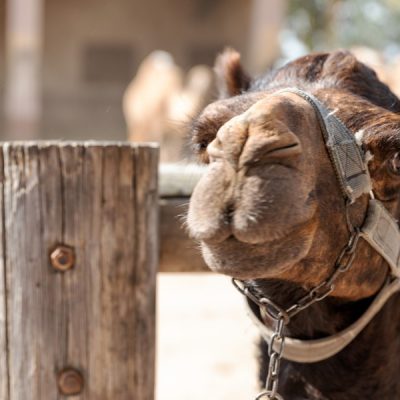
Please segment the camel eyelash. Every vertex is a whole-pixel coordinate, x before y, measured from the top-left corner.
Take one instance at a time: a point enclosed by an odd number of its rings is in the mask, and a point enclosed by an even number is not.
[[[203,142],[195,143],[193,146],[193,150],[197,153],[204,152],[207,147],[209,143],[205,141],[201,141]]]
[[[195,127],[192,131],[192,143],[193,143],[192,147],[194,152],[199,153],[204,152],[211,141],[215,138],[216,134],[210,132],[205,129],[200,129],[199,127]]]

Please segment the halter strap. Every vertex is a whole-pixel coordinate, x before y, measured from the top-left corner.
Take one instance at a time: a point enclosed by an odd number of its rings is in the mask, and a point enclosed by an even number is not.
[[[315,110],[323,135],[326,147],[334,167],[344,197],[352,203],[363,194],[372,193],[372,185],[365,155],[361,147],[357,143],[353,135],[343,123],[334,113],[324,106],[316,97],[297,88],[285,88],[276,93],[290,92],[294,93],[306,100]],[[393,277],[400,277],[400,232],[397,222],[378,199],[370,199],[366,219],[361,229],[362,237],[388,262]]]
[[[338,353],[350,344],[383,307],[391,296],[400,290],[400,279],[386,282],[371,304],[361,317],[348,327],[340,332],[325,338],[310,340],[302,340],[286,336],[282,357],[288,360],[301,363],[310,363],[319,362],[329,358]],[[257,327],[261,335],[266,342],[270,345],[274,330],[265,325],[257,310],[257,305],[247,298],[247,304],[250,317]]]
[[[369,193],[372,189],[371,181],[364,154],[361,148],[357,143],[354,136],[342,122],[342,121],[333,114],[335,113],[327,108],[314,96],[297,88],[285,88],[276,93],[289,92],[294,93],[306,100],[314,109],[316,113],[324,138],[325,144],[334,167],[343,195],[352,203],[360,196],[365,193]]]
[[[387,262],[389,264],[392,276],[400,278],[400,231],[397,222],[387,210],[381,202],[375,199],[370,199],[367,216],[361,230],[361,235]]]

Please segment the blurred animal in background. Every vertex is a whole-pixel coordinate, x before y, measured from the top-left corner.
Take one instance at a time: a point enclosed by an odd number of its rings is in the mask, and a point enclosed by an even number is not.
[[[188,124],[193,116],[197,114],[211,98],[214,82],[212,69],[204,64],[192,67],[186,75],[181,68],[175,64],[173,57],[165,51],[154,51],[143,60],[136,75],[125,91],[123,99],[123,110],[128,129],[129,140],[146,142],[155,141],[161,143],[160,156],[161,162],[175,162],[181,160],[185,155],[184,144],[186,140]]]

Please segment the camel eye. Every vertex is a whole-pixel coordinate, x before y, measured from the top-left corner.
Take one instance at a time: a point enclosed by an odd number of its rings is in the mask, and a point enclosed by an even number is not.
[[[389,163],[389,166],[390,172],[394,173],[392,174],[400,175],[400,152],[398,152],[394,154]]]
[[[199,143],[198,146],[198,150],[201,151],[205,150],[207,147],[209,143],[207,141],[203,141]]]
[[[205,151],[208,145],[208,142],[206,141],[201,141],[200,143],[196,143],[193,145],[193,149],[196,154],[197,154],[201,153]]]

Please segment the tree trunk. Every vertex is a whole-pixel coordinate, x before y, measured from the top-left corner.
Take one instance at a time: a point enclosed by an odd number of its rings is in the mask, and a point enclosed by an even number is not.
[[[7,400],[56,400],[71,396],[76,400],[152,400],[154,391],[155,325],[155,287],[158,252],[158,208],[157,175],[158,151],[155,147],[113,143],[61,143],[4,143],[0,152],[1,195],[0,200],[1,213],[0,270],[0,398]]]

